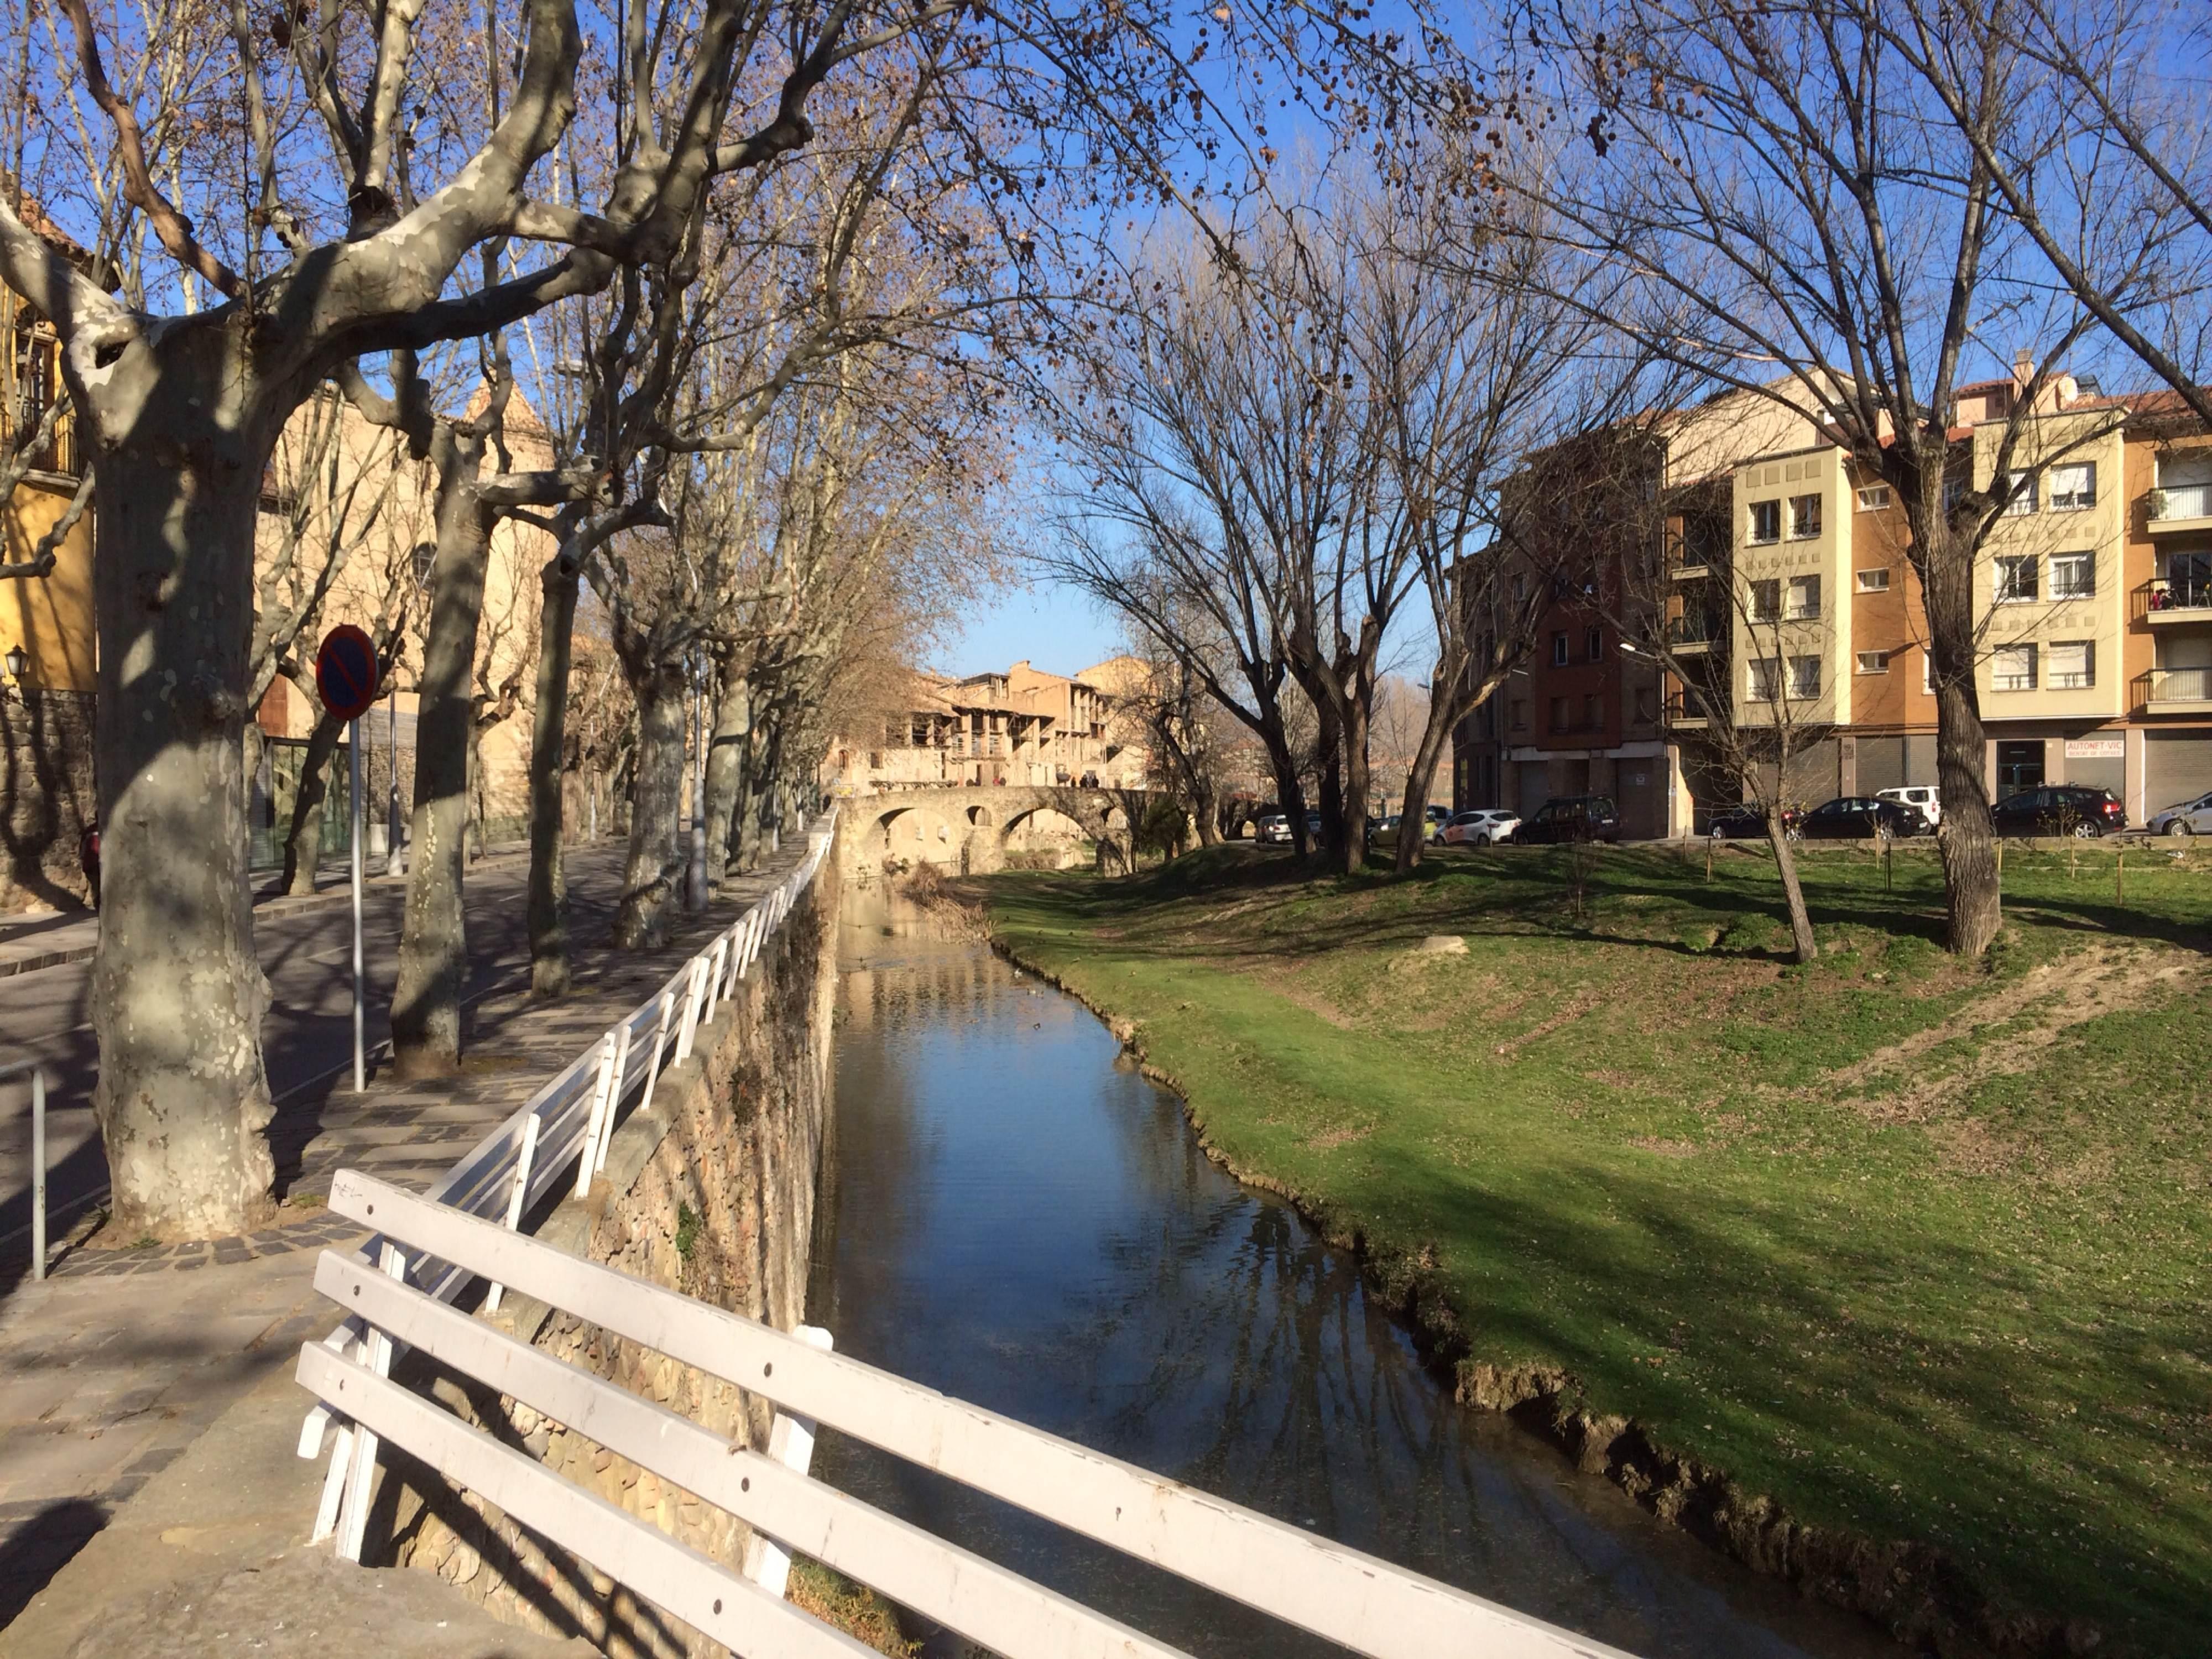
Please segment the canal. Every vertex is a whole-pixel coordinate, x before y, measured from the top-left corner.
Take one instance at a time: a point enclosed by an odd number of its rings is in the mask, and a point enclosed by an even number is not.
[[[1501,1417],[1462,1408],[1420,1364],[1407,1333],[1364,1294],[1354,1259],[1327,1245],[1285,1204],[1243,1187],[1206,1158],[1176,1099],[1135,1072],[1103,1026],[1082,1006],[896,901],[848,890],[842,924],[835,1127],[823,1174],[808,1312],[846,1353],[1644,1656],[1711,1659],[1895,1659],[1905,1651],[1852,1616],[1813,1606],[1658,1524],[1601,1477],[1586,1476]],[[814,1467],[830,1482],[1198,1655],[1298,1656],[1341,1650],[870,1448],[825,1431]]]

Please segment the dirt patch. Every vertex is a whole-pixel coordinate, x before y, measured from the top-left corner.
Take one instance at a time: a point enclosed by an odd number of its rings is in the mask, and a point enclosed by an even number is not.
[[[1374,1132],[1371,1126],[1344,1126],[1323,1131],[1309,1138],[1304,1144],[1311,1151],[1328,1151],[1364,1140]]]
[[[1601,999],[1595,993],[1584,989],[1578,992],[1565,1005],[1550,1016],[1516,1037],[1494,1046],[1498,1057],[1515,1058],[1521,1048],[1569,1024],[1599,1005]]]
[[[1701,1149],[1693,1143],[1686,1140],[1646,1136],[1632,1137],[1630,1144],[1642,1150],[1666,1158],[1685,1159],[1696,1156]]]
[[[2209,971],[2202,956],[2173,947],[2134,942],[2102,944],[2033,969],[2018,980],[1972,1002],[1946,1019],[1831,1074],[1827,1082],[1799,1093],[1808,1096],[1859,1089],[1880,1078],[1908,1071],[1939,1047],[1981,1030],[2030,1020],[2024,1029],[2007,1031],[1982,1045],[1964,1065],[1937,1078],[1910,1079],[1899,1091],[1877,1098],[1848,1098],[1847,1103],[1875,1121],[1927,1122],[1941,1115],[1946,1107],[1990,1078],[2027,1072],[2066,1033],[2091,1020],[2145,1006]],[[1985,1149],[1960,1155],[1987,1173],[2008,1165],[2010,1159],[1989,1163],[1996,1154]]]

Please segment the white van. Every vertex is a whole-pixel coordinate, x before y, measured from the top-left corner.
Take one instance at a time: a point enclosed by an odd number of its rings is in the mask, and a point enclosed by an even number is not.
[[[1919,810],[1932,826],[1941,823],[1940,789],[1935,786],[1911,786],[1882,789],[1877,792],[1878,798],[1911,806]]]

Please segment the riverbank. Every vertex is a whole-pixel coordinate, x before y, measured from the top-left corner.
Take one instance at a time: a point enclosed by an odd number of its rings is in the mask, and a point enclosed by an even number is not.
[[[1771,870],[1756,854],[1725,854],[1708,884],[1701,854],[1504,852],[1448,860],[1410,880],[1297,881],[1285,860],[1214,853],[1135,881],[1009,874],[980,884],[1002,945],[1102,1011],[1182,1093],[1212,1150],[1237,1172],[1293,1197],[1333,1236],[1358,1243],[1377,1281],[1414,1317],[1467,1400],[1516,1409],[1658,1510],[1746,1559],[1950,1650],[2191,1652],[2212,1576],[2212,1437],[2202,1310],[2212,1012],[2202,949],[2212,916],[2212,866],[2134,854],[2121,898],[2111,854],[2014,853],[2007,862],[2011,927],[1989,967],[1961,968],[1940,951],[1941,891],[1931,861],[1826,853],[1806,860],[1824,958],[1806,969],[1783,965]]]

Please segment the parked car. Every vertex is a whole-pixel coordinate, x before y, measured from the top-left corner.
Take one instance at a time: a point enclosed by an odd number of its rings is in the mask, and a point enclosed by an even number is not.
[[[1446,823],[1440,839],[1446,844],[1484,846],[1494,845],[1510,839],[1520,822],[1518,815],[1503,808],[1471,809],[1451,816]]]
[[[1931,834],[1934,827],[1918,809],[1883,797],[1838,797],[1804,814],[1791,828],[1791,834],[1805,839],[1868,839],[1881,832],[1901,838]]]
[[[1278,812],[1262,816],[1258,821],[1255,840],[1261,844],[1290,844],[1293,840],[1289,817],[1284,813]]]
[[[2150,817],[2148,826],[2152,834],[2183,836],[2212,832],[2212,793],[2169,807]]]
[[[1990,811],[1995,832],[2003,836],[2069,835],[2078,838],[2092,838],[2122,830],[2126,827],[2125,810],[2109,790],[2076,786],[2051,786],[2021,792],[1996,803]]]
[[[1516,826],[1513,837],[1516,843],[1531,844],[1597,842],[1619,842],[1620,820],[1613,798],[1600,794],[1548,799],[1533,817]]]
[[[1915,808],[1933,825],[1941,824],[1940,787],[1935,786],[1907,786],[1876,790],[1877,798]]]
[[[1711,821],[1708,833],[1715,839],[1738,838],[1765,838],[1768,832],[1765,811],[1755,804],[1747,803],[1716,811]],[[1793,809],[1784,809],[1783,817],[1785,833],[1792,833],[1802,815]]]
[[[1319,811],[1310,811],[1306,815],[1306,833],[1310,845],[1317,844],[1322,835],[1322,818]]]

